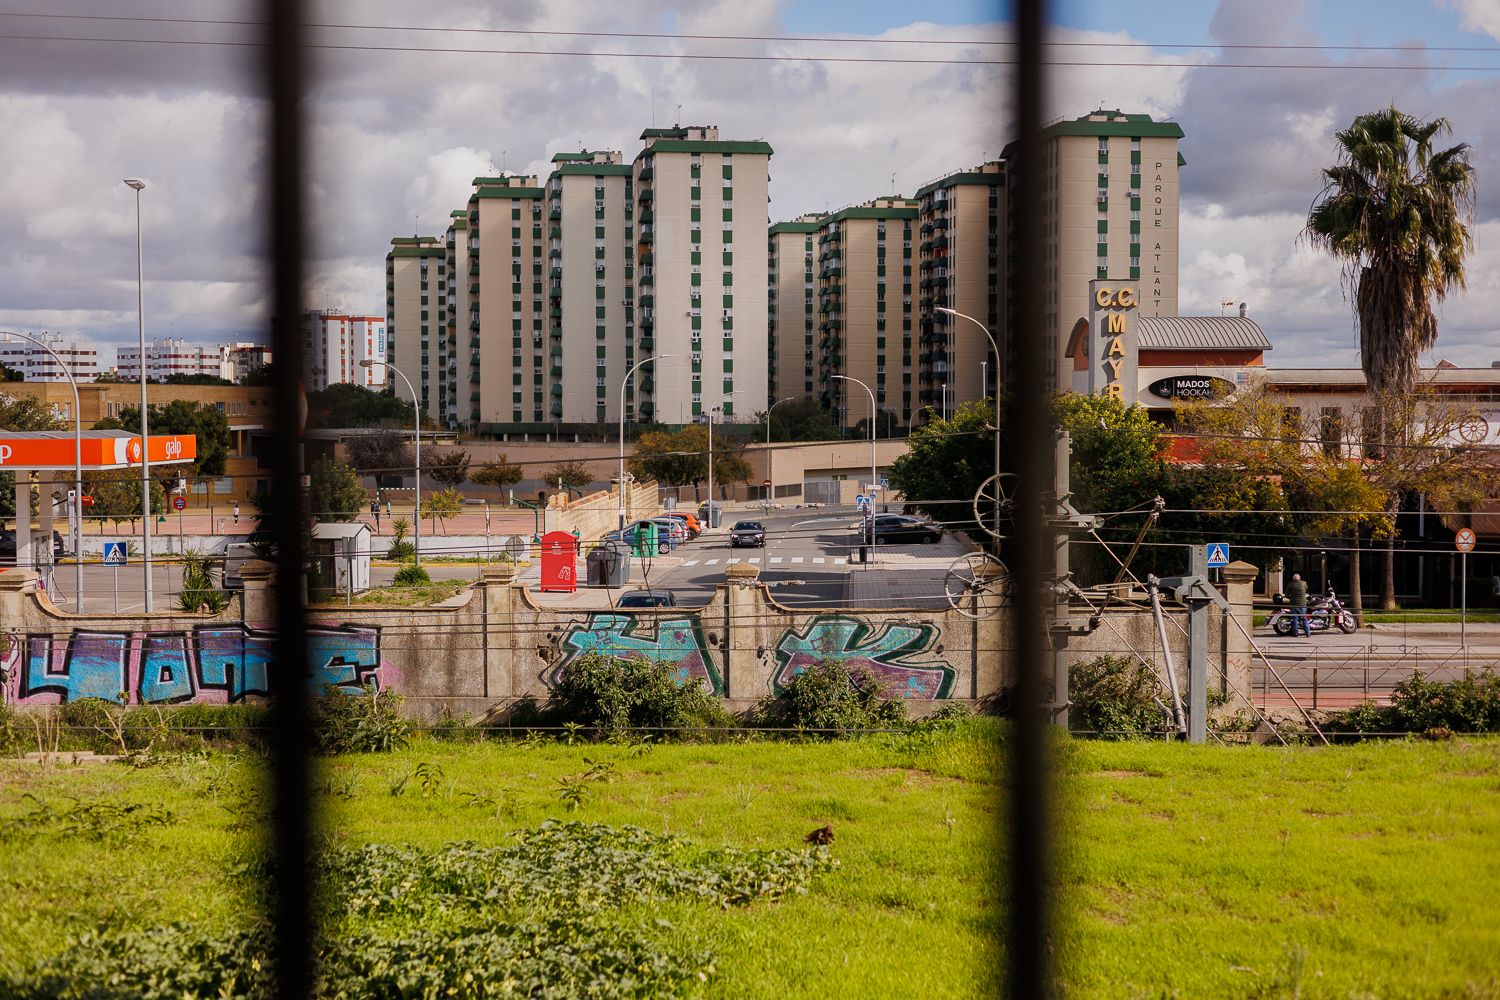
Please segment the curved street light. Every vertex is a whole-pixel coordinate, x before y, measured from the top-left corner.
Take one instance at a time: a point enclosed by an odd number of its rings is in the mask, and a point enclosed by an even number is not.
[[[875,525],[874,496],[878,481],[876,475],[876,442],[875,434],[877,418],[874,393],[866,383],[854,377],[835,374],[831,378],[854,382],[862,386],[868,394],[870,403],[870,427],[871,473],[870,484],[871,496],[869,516],[870,532],[871,562],[875,561],[875,548],[876,544]]]
[[[619,474],[617,491],[618,501],[618,529],[623,531],[626,521],[624,434],[625,418],[624,395],[631,376],[640,367],[658,360],[675,357],[674,353],[656,356],[645,358],[637,362],[628,369],[621,381],[619,403]]]
[[[937,307],[935,311],[969,321],[980,328],[988,338],[995,353],[997,380],[998,387],[1000,368],[1000,353],[997,340],[987,325],[976,318],[947,307]],[[998,402],[998,390],[995,395],[994,418],[995,427],[994,450],[994,475],[998,493],[1000,480],[1001,453]],[[1001,503],[996,503],[994,534],[998,542],[1001,524]],[[986,385],[981,389],[987,389]]]
[[[792,400],[798,397],[784,397],[772,403],[766,412],[766,478],[768,483],[765,506],[768,514],[772,506],[774,491],[773,458],[771,450],[771,413],[777,405]]]
[[[415,428],[415,497],[413,543],[414,565],[420,566],[420,507],[421,489],[420,474],[421,470],[420,457],[420,427],[421,411],[420,400],[407,376],[394,365],[386,361],[366,358],[358,362],[360,367],[368,369],[381,364],[399,376],[406,384],[413,400]]]

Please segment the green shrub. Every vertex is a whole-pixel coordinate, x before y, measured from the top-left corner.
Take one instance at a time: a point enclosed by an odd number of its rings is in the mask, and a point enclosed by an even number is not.
[[[1071,731],[1118,738],[1161,731],[1166,723],[1157,696],[1159,683],[1153,670],[1134,657],[1103,655],[1072,666],[1069,673],[1069,722]]]
[[[1391,700],[1399,730],[1421,734],[1436,729],[1448,729],[1458,733],[1483,733],[1500,731],[1500,675],[1490,668],[1450,682],[1432,681],[1418,673],[1394,686]]]
[[[182,577],[178,605],[181,610],[195,612],[220,613],[229,604],[229,595],[214,587],[210,568],[210,557],[198,552],[188,551],[181,555]]]
[[[613,736],[632,729],[696,729],[733,727],[737,723],[716,697],[704,691],[698,682],[679,683],[673,666],[665,662],[589,653],[568,663],[552,692],[548,713],[550,723],[572,723],[590,727],[600,736]],[[688,732],[686,736],[704,735]]]
[[[1399,732],[1401,728],[1395,709],[1389,706],[1381,706],[1372,701],[1363,701],[1358,705],[1330,714],[1320,727],[1326,736],[1333,740],[1366,734]]]
[[[403,561],[413,556],[415,552],[414,546],[406,540],[410,527],[410,521],[404,517],[397,517],[392,521],[393,539],[387,553],[387,558],[397,561]]]
[[[408,587],[429,586],[432,581],[426,570],[421,567],[412,565],[403,567],[395,574],[394,585],[398,587]]]
[[[311,700],[309,707],[313,750],[328,754],[375,752],[388,752],[406,747],[410,737],[410,727],[400,711],[401,697],[397,694],[379,691],[373,683],[367,683],[363,695],[352,695],[330,685],[323,688],[322,695]]]
[[[761,716],[765,724],[833,734],[857,730],[886,729],[905,725],[906,707],[904,701],[884,697],[884,691],[865,671],[858,670],[851,672],[840,659],[826,658],[796,676],[783,695],[767,705]]]
[[[467,711],[456,717],[449,708],[445,706],[442,715],[437,719],[432,721],[426,728],[428,735],[434,739],[451,742],[468,743],[483,742],[486,730],[475,722],[471,713]]]

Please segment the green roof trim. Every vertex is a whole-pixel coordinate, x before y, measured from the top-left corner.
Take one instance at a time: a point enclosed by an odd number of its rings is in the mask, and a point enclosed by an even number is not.
[[[1179,150],[1177,158],[1178,166],[1182,167],[1186,166],[1186,160]]]
[[[595,154],[588,151],[582,151],[577,153],[563,152],[557,153],[551,158],[551,162],[555,163],[573,161],[584,161],[591,160]]]
[[[914,219],[918,217],[918,207],[913,205],[908,207],[871,207],[863,206],[847,208],[833,213],[825,218],[824,224],[839,221],[857,219],[885,219],[889,218],[906,219]]]
[[[545,191],[539,187],[516,187],[480,186],[470,196],[471,203],[478,199],[507,199],[512,200],[544,197]]]
[[[396,246],[388,253],[387,258],[442,258],[446,256],[446,248],[434,247]]]
[[[818,231],[823,222],[780,222],[772,224],[769,229],[769,234],[788,233],[810,233]]]
[[[738,141],[659,139],[643,151],[641,155],[673,152],[731,154],[760,154],[769,156],[773,154],[773,150],[769,143],[762,141]]]
[[[919,199],[937,190],[962,185],[1004,186],[1006,175],[1005,170],[991,172],[960,172],[946,176],[921,187],[917,191],[915,197]]]
[[[393,246],[409,246],[436,243],[441,242],[441,238],[436,236],[419,236],[410,238],[404,237],[400,237],[392,238],[391,242]]]
[[[631,176],[633,166],[626,164],[589,163],[566,163],[553,170],[553,176]]]
[[[1184,138],[1184,132],[1177,122],[1156,122],[1147,114],[1127,114],[1122,116],[1116,111],[1104,112],[1114,117],[1123,117],[1125,121],[1090,121],[1087,114],[1077,119],[1055,122],[1042,130],[1043,140],[1066,136],[1122,137],[1139,138]],[[1016,143],[1011,141],[1002,152],[1002,159],[1010,159]]]
[[[450,213],[450,217],[456,219],[460,218],[467,219],[468,214],[466,210],[455,210]]]
[[[467,213],[457,213],[450,225],[450,230],[459,231],[466,231],[469,225],[467,217]],[[462,215],[462,217],[457,216]]]
[[[670,128],[648,128],[643,131],[639,137],[643,140],[650,138],[685,138],[687,134],[687,129],[679,126]]]

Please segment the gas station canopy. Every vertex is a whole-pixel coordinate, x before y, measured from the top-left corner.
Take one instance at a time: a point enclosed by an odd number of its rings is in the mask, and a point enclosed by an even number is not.
[[[75,466],[74,433],[69,431],[0,431],[0,468],[30,471],[53,470],[73,470]],[[117,469],[141,465],[141,435],[121,430],[85,430],[80,443],[82,468],[90,470]],[[151,435],[148,439],[148,458],[151,465],[187,463],[196,459],[196,435],[182,435]]]

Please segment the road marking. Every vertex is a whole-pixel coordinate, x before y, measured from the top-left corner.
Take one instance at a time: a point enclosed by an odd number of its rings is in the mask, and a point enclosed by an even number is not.
[[[705,562],[705,565],[714,565],[721,561],[717,558],[713,558],[715,559],[710,559]]]
[[[778,564],[783,562],[783,557],[770,557],[768,561],[771,564]]]
[[[822,557],[814,557],[811,561],[815,564],[824,564],[826,560]]]
[[[748,560],[750,564],[757,565],[761,563],[761,557],[752,557]]]
[[[700,560],[695,559],[693,560],[689,560],[683,563],[684,566],[694,566],[699,564]]]
[[[791,557],[791,563],[796,564],[805,562],[803,557]]]

